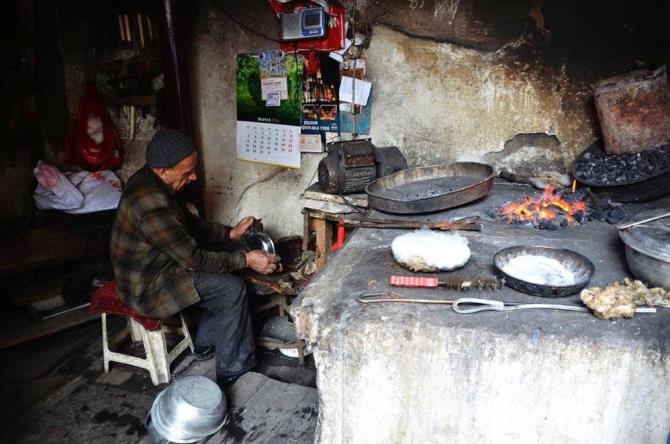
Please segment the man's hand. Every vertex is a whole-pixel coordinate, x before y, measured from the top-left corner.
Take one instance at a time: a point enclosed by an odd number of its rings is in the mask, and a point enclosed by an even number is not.
[[[245,253],[247,267],[248,267],[261,274],[269,274],[279,269],[279,271],[281,266],[279,263],[280,257],[275,254],[267,253],[261,250],[253,250]]]
[[[240,221],[235,227],[230,230],[229,236],[231,240],[237,240],[241,239],[245,236],[247,232],[254,222],[254,218],[250,216],[247,216]]]

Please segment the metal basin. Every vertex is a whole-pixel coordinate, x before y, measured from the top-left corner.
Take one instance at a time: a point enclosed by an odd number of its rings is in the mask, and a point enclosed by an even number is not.
[[[494,266],[497,273],[505,282],[509,286],[521,292],[535,296],[548,297],[564,297],[577,293],[587,286],[596,268],[589,259],[580,254],[570,250],[557,248],[538,246],[514,246],[499,251],[494,257]],[[556,260],[573,273],[575,284],[562,286],[545,285],[529,282],[510,275],[502,270],[510,260],[516,257],[525,255],[542,256]]]
[[[368,195],[368,205],[372,208],[391,213],[408,214],[434,212],[462,205],[484,197],[492,189],[494,175],[492,167],[486,164],[471,162],[460,162],[449,164],[410,168],[376,180],[365,187]]]
[[[158,395],[154,401],[147,422],[151,421],[151,424],[160,435],[172,442],[179,443],[189,443],[198,441],[218,431],[223,425],[225,421],[226,403],[225,397],[216,383],[203,376],[186,376],[176,381]]]
[[[670,217],[662,219],[620,230],[619,235],[625,245],[626,260],[629,268],[633,275],[640,280],[652,286],[659,286],[670,290]],[[670,210],[666,208],[640,213],[635,219],[640,220],[666,213]]]

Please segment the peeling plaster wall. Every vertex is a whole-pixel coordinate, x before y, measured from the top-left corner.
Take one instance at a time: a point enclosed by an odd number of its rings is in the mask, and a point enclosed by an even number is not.
[[[415,39],[384,27],[375,27],[368,54],[373,88],[373,140],[378,144],[399,146],[412,165],[462,160],[480,160],[488,152],[502,150],[506,141],[521,133],[545,133],[556,136],[571,153],[579,153],[595,138],[594,123],[586,107],[591,92],[579,89],[568,81],[564,70],[543,65],[530,57],[520,57],[518,48],[512,46],[490,53],[465,48],[450,44]]]
[[[369,76],[372,81],[372,140],[378,146],[396,145],[402,150],[411,166],[462,160],[488,160],[499,168],[517,162],[520,153],[500,153],[518,134],[547,134],[560,142],[552,161],[540,167],[565,171],[567,164],[598,137],[599,129],[593,106],[591,86],[596,80],[636,68],[640,63],[659,64],[668,59],[670,44],[656,34],[638,43],[634,39],[642,35],[655,14],[648,12],[642,18],[629,0],[590,3],[531,0],[448,0],[389,1],[341,0],[350,13],[355,5],[358,9],[358,29],[371,29],[370,47],[362,55],[368,59]],[[279,25],[265,1],[253,0],[243,3],[220,0],[202,4],[194,30],[193,57],[194,108],[205,173],[205,201],[209,218],[231,224],[248,213],[262,218],[272,235],[300,234],[302,225],[298,196],[312,180],[320,155],[302,155],[302,169],[293,171],[236,160],[235,54],[275,48]],[[546,157],[542,147],[523,146],[532,160]]]

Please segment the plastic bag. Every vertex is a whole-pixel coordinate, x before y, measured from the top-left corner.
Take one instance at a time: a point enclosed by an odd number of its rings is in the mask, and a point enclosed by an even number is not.
[[[71,210],[81,208],[84,203],[84,197],[80,191],[72,184],[68,178],[55,167],[39,161],[37,167],[33,170],[38,182],[33,196],[38,209]]]
[[[69,126],[64,146],[64,158],[67,163],[74,166],[79,166],[90,171],[119,168],[122,163],[124,152],[118,133],[109,114],[98,95],[94,83],[85,83],[83,96],[79,104],[74,117]]]
[[[111,170],[103,170],[94,172],[82,171],[68,176],[71,183],[76,186],[78,190],[84,197],[83,205],[79,208],[66,210],[66,212],[73,214],[78,214],[109,210],[117,208],[121,197],[122,189],[120,180]]]

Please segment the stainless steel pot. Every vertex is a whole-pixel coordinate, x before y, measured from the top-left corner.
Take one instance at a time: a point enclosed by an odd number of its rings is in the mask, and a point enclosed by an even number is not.
[[[659,286],[670,290],[670,217],[619,230],[619,235],[625,245],[626,259],[629,269],[635,277],[651,286]],[[644,212],[637,215],[635,219],[640,220],[653,217],[658,214],[667,213],[668,208]]]
[[[158,394],[153,404],[147,420],[147,427],[151,426],[163,437],[174,443],[189,443],[198,441],[218,431],[223,425],[225,421],[226,403],[225,397],[216,383],[203,376],[186,376],[174,382],[166,389]]]

